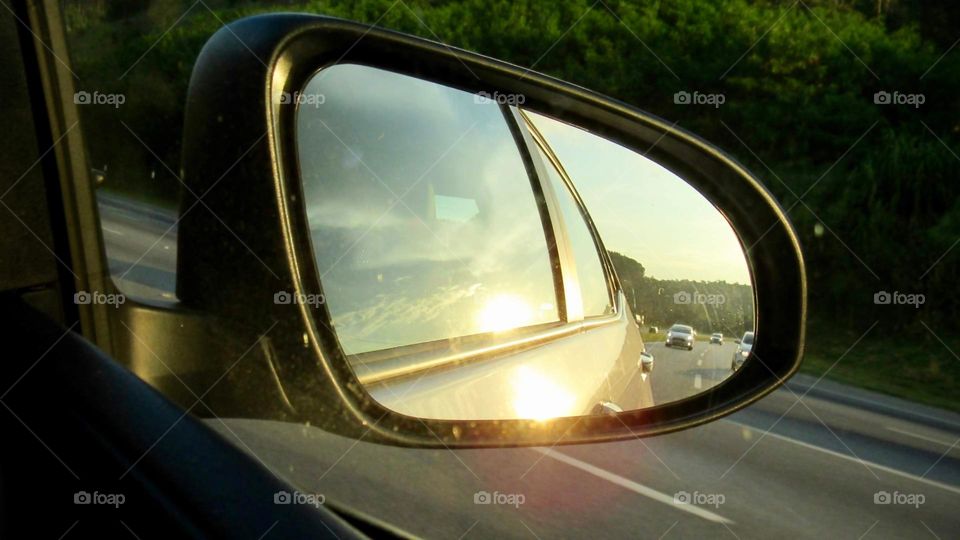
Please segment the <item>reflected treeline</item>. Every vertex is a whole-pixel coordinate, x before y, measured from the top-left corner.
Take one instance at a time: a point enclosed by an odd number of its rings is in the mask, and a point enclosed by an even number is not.
[[[723,281],[668,280],[647,277],[641,263],[627,256],[611,251],[610,255],[634,315],[638,316],[645,331],[650,326],[656,326],[663,330],[676,322],[691,325],[700,334],[721,332],[730,337],[739,337],[743,332],[754,330],[753,309],[753,291],[751,286]]]

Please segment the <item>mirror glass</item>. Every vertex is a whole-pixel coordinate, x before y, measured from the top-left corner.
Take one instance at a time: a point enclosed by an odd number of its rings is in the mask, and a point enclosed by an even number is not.
[[[349,64],[331,66],[314,75],[300,94],[277,105],[297,107],[297,139],[303,198],[321,295],[314,303],[320,320],[336,333],[342,354],[370,395],[388,408],[407,415],[440,419],[546,419],[651,407],[702,393],[733,375],[747,357],[753,341],[754,313],[752,282],[741,243],[721,213],[683,179],[638,152],[524,107],[524,96],[486,92],[473,93],[373,67]]]

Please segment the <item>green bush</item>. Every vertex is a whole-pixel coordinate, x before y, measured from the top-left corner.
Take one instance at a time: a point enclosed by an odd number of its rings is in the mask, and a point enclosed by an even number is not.
[[[960,184],[957,180],[960,122],[960,52],[947,53],[960,9],[901,2],[886,3],[888,12],[876,14],[876,2],[823,0],[805,2],[728,0],[612,1],[483,0],[394,2],[390,0],[274,2],[207,1],[213,12],[198,4],[174,26],[192,1],[136,3],[72,0],[65,2],[73,65],[80,78],[77,87],[124,93],[128,101],[122,108],[86,107],[82,112],[92,165],[108,168],[108,185],[137,197],[173,202],[181,186],[168,168],[178,172],[183,108],[190,72],[201,46],[224,22],[266,11],[307,11],[372,23],[462,47],[541,71],[622,99],[716,142],[751,168],[777,196],[797,226],[809,269],[812,322],[857,333],[875,321],[900,335],[926,335],[921,322],[953,335],[960,309],[954,275],[960,248],[952,249],[960,235]],[[874,305],[873,294],[881,290],[924,293],[928,301],[919,309]],[[676,106],[671,97],[679,90],[724,93],[727,103],[718,108]],[[923,94],[926,100],[920,107],[874,104],[874,94],[880,91]],[[811,339],[809,349],[820,355],[818,340]],[[151,149],[146,151],[131,131]]]

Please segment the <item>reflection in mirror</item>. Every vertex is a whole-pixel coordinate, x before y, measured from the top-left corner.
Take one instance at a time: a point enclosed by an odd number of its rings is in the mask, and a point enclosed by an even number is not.
[[[752,345],[754,308],[752,283],[741,243],[723,216],[699,193],[673,173],[644,156],[568,124],[525,110],[522,116],[570,177],[590,214],[608,252],[649,353],[657,358],[660,368],[651,381],[654,398],[658,404],[690,397],[723,381],[742,365]]]
[[[580,129],[512,105],[522,100],[496,100],[396,73],[360,65],[335,65],[315,74],[301,93],[324,98],[298,101],[297,141],[304,202],[319,283],[325,303],[316,314],[336,332],[342,354],[372,397],[390,409],[415,417],[467,420],[524,418],[536,420],[643,408],[689,397],[720,383],[740,367],[752,343],[753,295],[746,260],[736,235],[720,213],[685,181],[643,156]]]

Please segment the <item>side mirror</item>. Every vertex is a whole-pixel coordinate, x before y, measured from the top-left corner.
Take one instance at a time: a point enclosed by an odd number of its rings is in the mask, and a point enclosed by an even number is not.
[[[639,363],[638,361],[639,367],[644,374],[649,374],[653,371],[654,365],[654,356],[645,351],[641,353]]]
[[[732,158],[699,138],[627,104],[519,67],[403,34],[327,17],[284,14],[241,19],[216,33],[205,46],[192,74],[187,101],[183,165],[185,185],[178,239],[178,296],[192,311],[219,325],[234,343],[253,343],[265,369],[230,372],[237,388],[271,388],[283,403],[278,407],[257,391],[237,393],[246,415],[310,423],[341,434],[389,444],[429,447],[535,445],[633,438],[683,429],[734,411],[764,396],[797,370],[803,342],[806,294],[803,260],[789,220],[766,189]],[[735,373],[721,373],[694,389],[691,370],[674,369],[695,354],[692,334],[677,334],[684,347],[650,343],[668,357],[655,375],[636,317],[654,326],[695,325],[709,334],[727,323],[757,332],[754,360]]]

